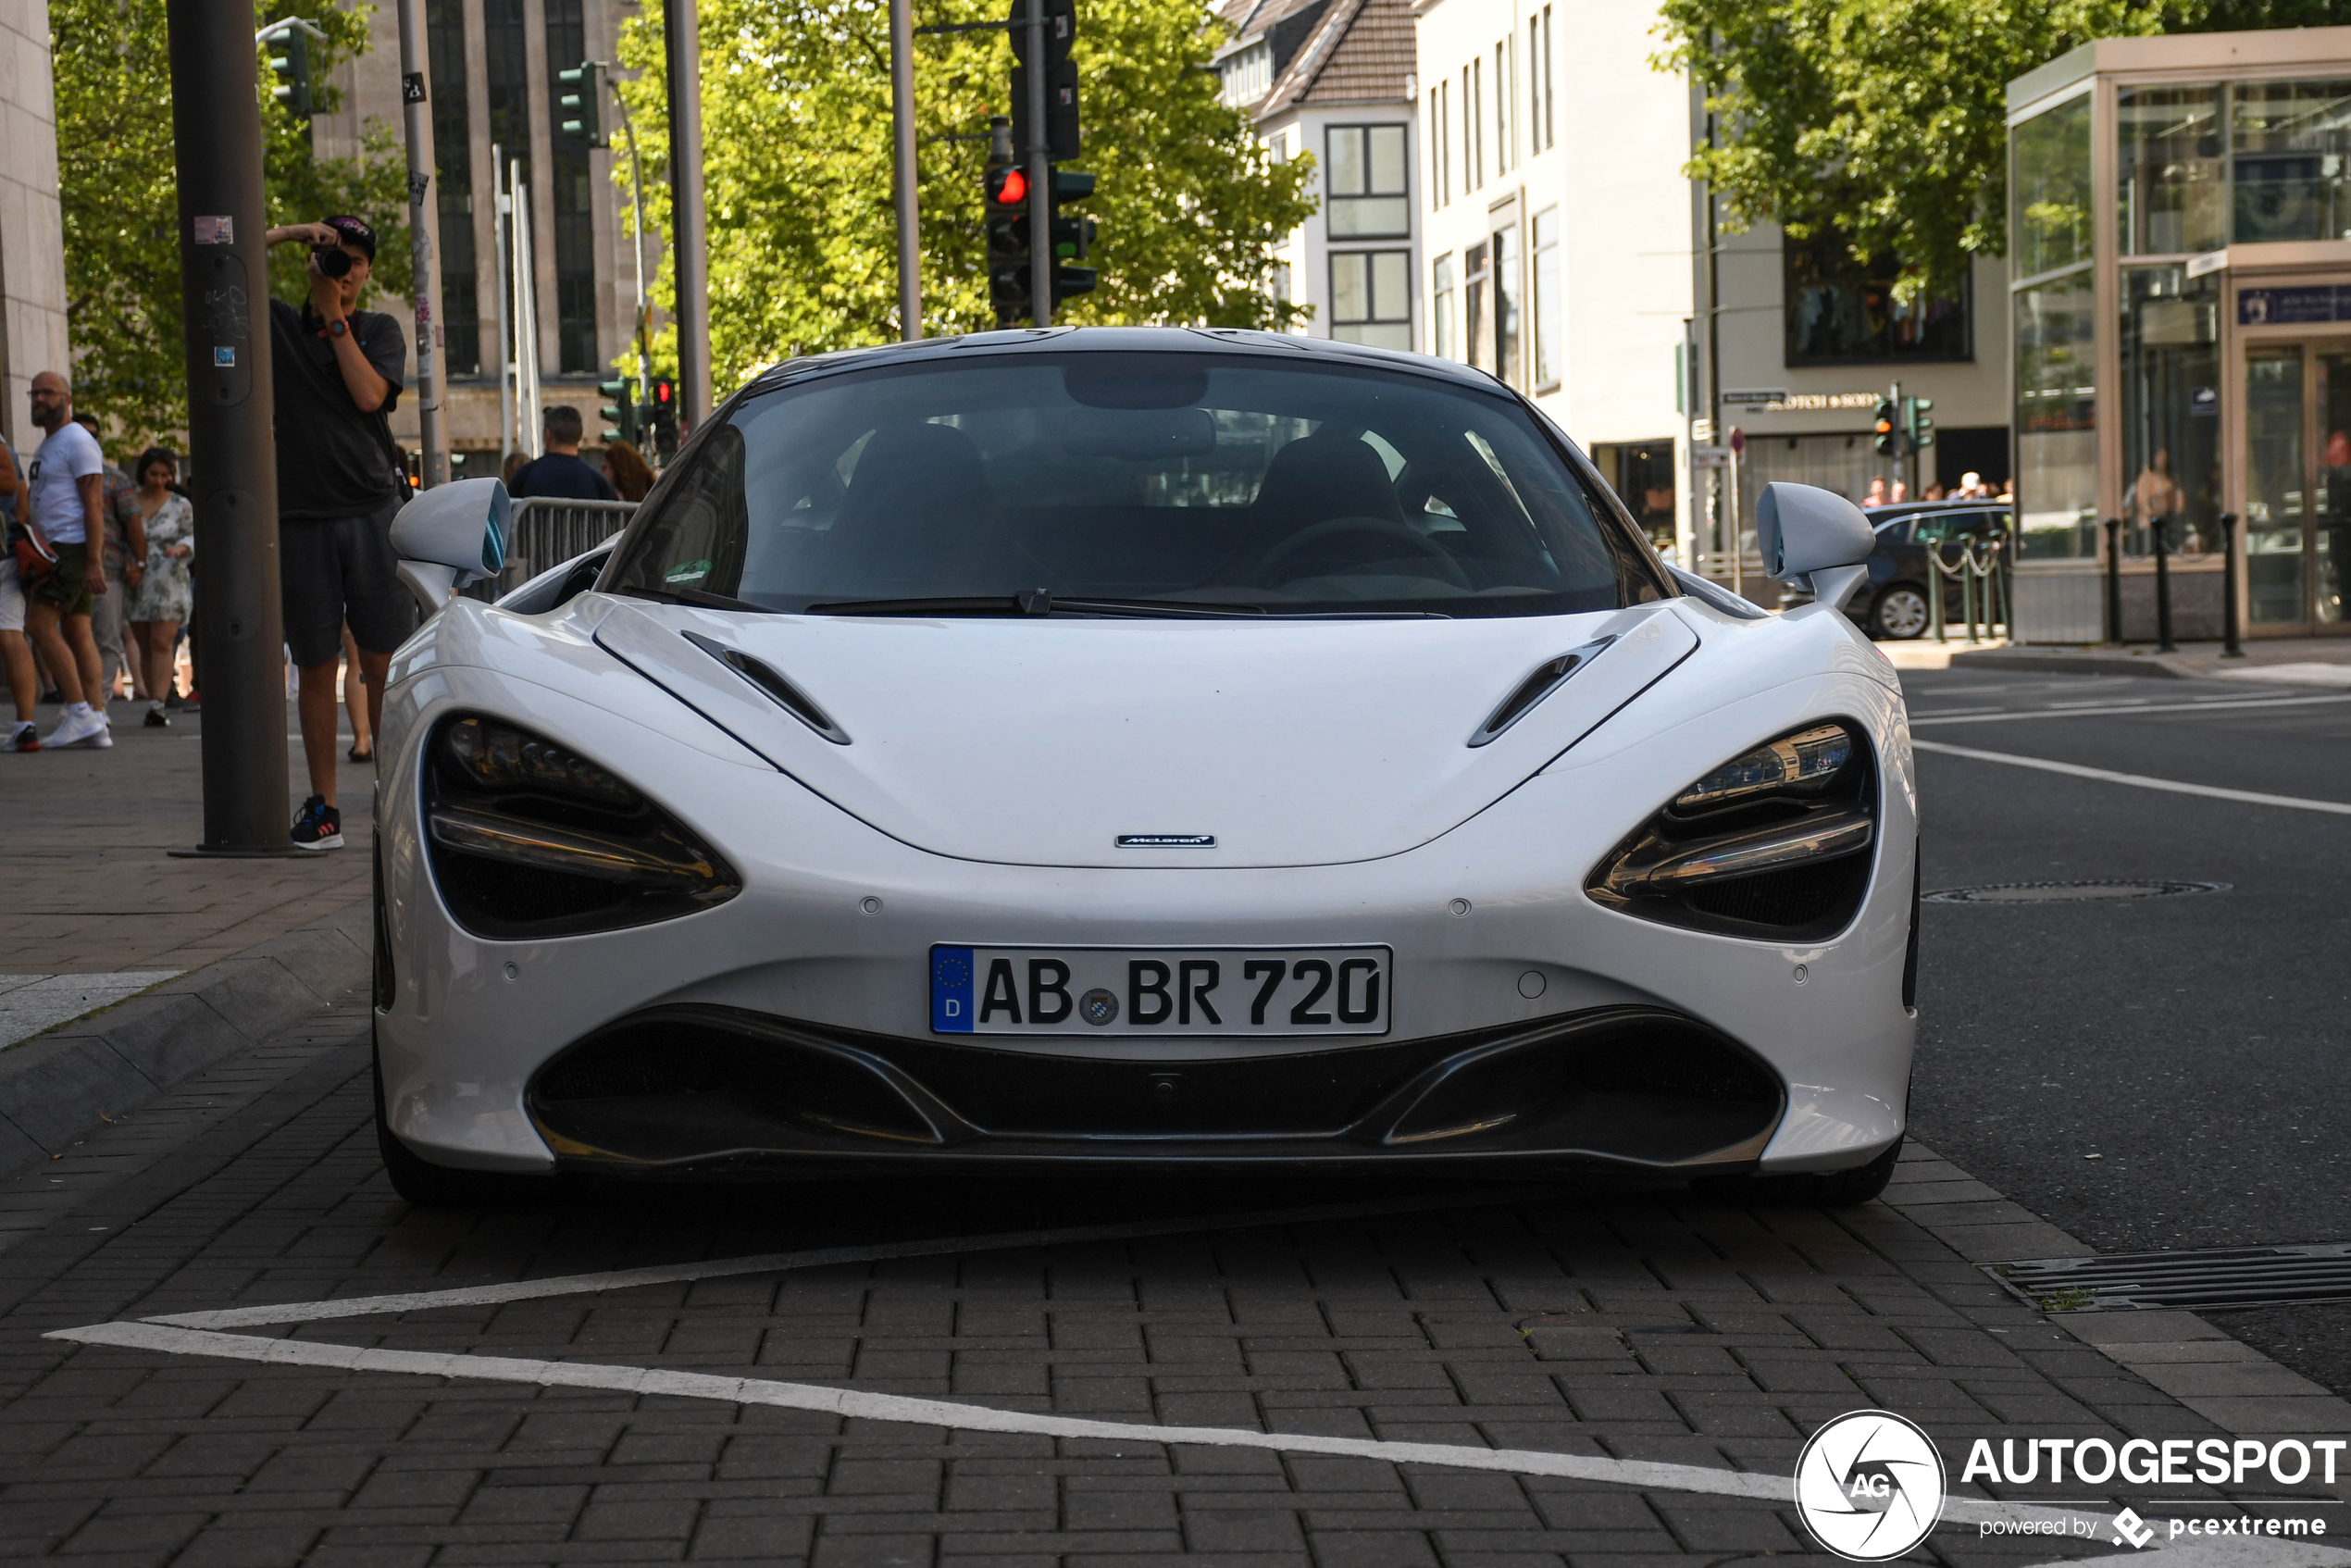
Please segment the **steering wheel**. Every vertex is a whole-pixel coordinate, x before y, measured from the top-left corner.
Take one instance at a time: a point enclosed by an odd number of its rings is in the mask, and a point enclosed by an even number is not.
[[[1328,539],[1350,536],[1376,541],[1388,545],[1403,545],[1412,554],[1429,558],[1442,566],[1441,579],[1465,590],[1472,585],[1459,563],[1442,546],[1399,523],[1363,516],[1334,517],[1307,527],[1273,546],[1250,572],[1246,580],[1253,586],[1269,587],[1286,579],[1279,568],[1312,547]]]

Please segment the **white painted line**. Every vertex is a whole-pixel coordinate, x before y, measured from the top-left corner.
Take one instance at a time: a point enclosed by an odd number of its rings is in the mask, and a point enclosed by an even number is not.
[[[1535,1189],[1512,1188],[1379,1201],[1026,1231],[987,1234],[757,1255],[436,1290],[157,1315],[141,1321],[198,1328],[235,1328],[491,1304],[840,1264],[1224,1231],[1495,1205],[1536,1196]]]
[[[1698,1493],[1793,1505],[1793,1477],[1681,1464],[1529,1450],[1096,1420],[820,1386],[671,1370],[443,1352],[423,1352],[208,1332],[152,1322],[118,1322],[50,1332],[44,1338],[181,1355],[205,1355],[272,1364],[604,1390],[635,1396],[691,1398],[962,1430],[1178,1445],[1228,1447],[1551,1476],[1648,1489]],[[2077,1517],[2073,1510],[1959,1498],[1946,1502],[1943,1524],[1971,1525],[1995,1521],[2053,1523]],[[2103,1524],[2103,1515],[2079,1515]]]
[[[1912,741],[1917,750],[2149,790],[2248,803],[2351,816],[2351,803],[2278,795],[2189,783],[2014,754],[1996,753],[1924,740]]]
[[[2263,709],[2351,703],[2351,694],[2330,694],[2283,698],[2213,698],[2180,703],[2111,703],[2092,706],[2073,705],[2035,709],[1924,715],[1910,719],[1913,728],[1937,724],[1970,724],[2118,715]]]

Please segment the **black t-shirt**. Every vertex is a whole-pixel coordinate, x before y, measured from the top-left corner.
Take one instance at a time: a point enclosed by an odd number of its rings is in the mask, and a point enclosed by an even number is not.
[[[280,518],[286,520],[313,520],[360,516],[376,510],[395,494],[388,420],[404,380],[406,345],[395,317],[384,313],[354,310],[349,317],[350,330],[370,366],[391,384],[391,393],[377,412],[362,412],[352,398],[319,317],[273,298],[270,302],[272,360]]]
[[[541,497],[618,501],[618,493],[606,476],[576,454],[550,453],[518,469],[508,490],[515,498]]]

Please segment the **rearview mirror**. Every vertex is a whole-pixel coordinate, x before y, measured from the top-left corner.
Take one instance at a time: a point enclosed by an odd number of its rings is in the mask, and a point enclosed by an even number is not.
[[[1876,548],[1876,536],[1865,514],[1849,500],[1819,487],[1775,481],[1763,487],[1756,512],[1758,544],[1767,576],[1785,582],[1807,582],[1816,601],[1840,607],[1867,579],[1866,562]]]
[[[489,478],[447,483],[420,493],[403,506],[392,524],[391,535],[401,579],[428,616],[439,611],[456,589],[495,575],[504,568],[512,500],[502,479]]]

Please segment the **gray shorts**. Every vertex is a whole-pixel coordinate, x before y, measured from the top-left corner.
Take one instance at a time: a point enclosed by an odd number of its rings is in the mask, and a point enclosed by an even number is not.
[[[413,632],[416,623],[415,602],[399,581],[389,528],[402,503],[392,498],[372,513],[346,518],[281,521],[280,532],[284,637],[298,668],[332,663],[340,657],[342,628],[347,621],[358,648],[367,653],[391,653]]]

